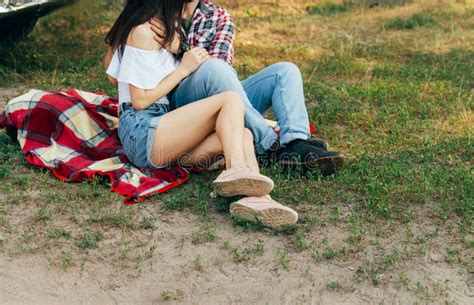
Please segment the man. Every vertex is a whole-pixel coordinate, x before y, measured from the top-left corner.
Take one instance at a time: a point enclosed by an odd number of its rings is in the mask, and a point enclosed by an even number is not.
[[[340,153],[327,151],[327,142],[320,140],[310,140],[309,121],[304,96],[302,77],[298,67],[290,63],[277,63],[263,70],[241,82],[232,66],[233,62],[235,28],[232,17],[226,10],[213,4],[208,0],[190,0],[183,13],[181,52],[185,52],[191,48],[201,47],[207,50],[212,59],[208,60],[192,75],[183,81],[170,96],[172,108],[178,108],[187,104],[227,91],[237,92],[241,94],[246,105],[245,118],[246,127],[250,129],[254,136],[255,146],[260,154],[259,159],[265,164],[277,163],[286,167],[292,168],[301,166],[304,170],[317,168],[325,175],[333,174],[343,166],[344,158]],[[272,107],[280,130],[278,135],[264,118],[262,114]],[[162,32],[161,25],[157,22],[151,20],[152,28],[157,35],[156,40],[160,41],[160,36]]]

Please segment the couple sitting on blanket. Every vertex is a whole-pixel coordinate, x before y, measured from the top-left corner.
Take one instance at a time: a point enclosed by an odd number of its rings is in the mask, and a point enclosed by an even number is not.
[[[334,173],[342,166],[344,159],[340,153],[327,151],[327,142],[320,140],[311,140],[308,116],[305,104],[301,74],[295,65],[287,63],[275,64],[240,82],[233,68],[233,41],[235,29],[232,18],[226,11],[206,0],[128,0],[121,14],[106,37],[106,41],[111,47],[104,60],[110,80],[118,85],[120,109],[119,136],[128,159],[139,168],[163,168],[173,163],[185,166],[201,166],[212,163],[220,156],[224,156],[226,168],[213,183],[216,193],[223,197],[244,196],[230,206],[231,214],[253,220],[258,220],[270,227],[275,228],[296,223],[298,216],[295,211],[272,200],[269,194],[274,186],[273,181],[260,173],[255,150],[271,164],[275,163],[290,167],[297,166],[321,171],[325,175]],[[262,114],[272,107],[281,130],[279,134],[269,125]]]

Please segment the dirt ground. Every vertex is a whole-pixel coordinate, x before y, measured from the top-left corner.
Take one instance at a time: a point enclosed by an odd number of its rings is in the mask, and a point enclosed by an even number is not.
[[[357,282],[353,281],[360,256],[354,259],[330,261],[313,261],[307,252],[291,252],[288,256],[288,268],[284,268],[275,253],[288,243],[288,238],[268,231],[250,233],[236,227],[222,215],[215,215],[217,241],[210,243],[194,243],[191,237],[199,223],[199,216],[185,212],[167,212],[159,217],[156,224],[157,230],[148,234],[138,232],[136,238],[145,241],[147,247],[156,246],[156,254],[137,272],[125,269],[117,262],[106,257],[80,266],[74,266],[66,270],[51,262],[51,257],[58,255],[53,250],[42,253],[12,255],[0,252],[0,304],[227,304],[386,304],[439,303],[474,304],[474,274],[446,263],[442,253],[444,237],[440,236],[434,240],[439,246],[439,252],[432,246],[427,253],[403,265],[402,269],[394,271],[384,277],[383,285],[375,286],[367,281]],[[260,240],[264,241],[265,251],[237,264],[229,254],[229,247],[236,245],[243,247],[254,244]],[[335,225],[325,227],[329,240],[345,240],[348,231]],[[3,109],[8,99],[23,92],[22,88],[0,88],[0,109]],[[126,232],[111,228],[107,235],[111,241],[122,238]],[[31,211],[17,210],[16,222],[21,222]],[[401,272],[411,281],[405,284],[397,277]],[[334,278],[339,283],[333,287],[327,285]],[[363,254],[370,257],[370,246]],[[317,240],[319,232],[314,232],[313,237]],[[424,283],[423,288],[414,283]],[[154,209],[149,204],[145,209]]]
[[[199,223],[197,217],[178,212],[171,214],[166,222],[161,222],[154,236],[149,236],[149,242],[158,248],[152,261],[139,275],[129,274],[112,262],[98,262],[81,267],[75,267],[65,271],[49,264],[48,255],[23,255],[16,257],[0,256],[0,304],[161,304],[165,302],[163,291],[181,291],[168,300],[166,304],[379,304],[444,303],[431,298],[430,294],[442,292],[450,302],[458,304],[470,304],[474,301],[473,286],[474,282],[473,275],[445,264],[439,254],[429,253],[423,258],[404,267],[407,277],[428,283],[441,291],[427,291],[425,296],[411,290],[400,290],[395,279],[387,279],[387,283],[379,288],[367,283],[355,284],[351,291],[337,289],[329,292],[327,288],[328,279],[338,278],[341,284],[350,283],[355,271],[353,266],[358,262],[308,264],[308,258],[303,255],[291,255],[290,270],[281,270],[273,254],[279,248],[283,246],[284,240],[266,233],[235,234],[236,230],[225,220],[219,223],[218,238],[228,240],[233,244],[247,244],[259,239],[264,240],[267,247],[265,254],[247,262],[236,264],[227,257],[225,249],[207,245],[194,245],[190,240],[190,223]],[[336,232],[334,238],[340,237]],[[202,258],[198,263],[196,257]]]

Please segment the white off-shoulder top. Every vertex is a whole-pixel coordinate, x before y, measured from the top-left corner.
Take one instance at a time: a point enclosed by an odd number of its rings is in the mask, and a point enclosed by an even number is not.
[[[117,50],[115,52],[106,73],[115,78],[118,82],[118,86],[119,104],[131,101],[129,86],[131,84],[136,87],[142,89],[153,89],[165,78],[170,74],[179,66],[179,62],[176,61],[172,53],[165,49],[155,50],[145,50],[126,45],[121,59]],[[169,103],[168,99],[164,97],[156,103]]]

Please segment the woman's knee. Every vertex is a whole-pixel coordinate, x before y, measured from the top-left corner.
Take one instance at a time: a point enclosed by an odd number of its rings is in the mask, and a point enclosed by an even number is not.
[[[240,94],[236,92],[232,92],[228,91],[230,92],[225,92],[221,94],[223,100],[224,106],[226,106],[232,108],[236,115],[239,114],[244,113],[245,109],[245,107],[242,98]]]

